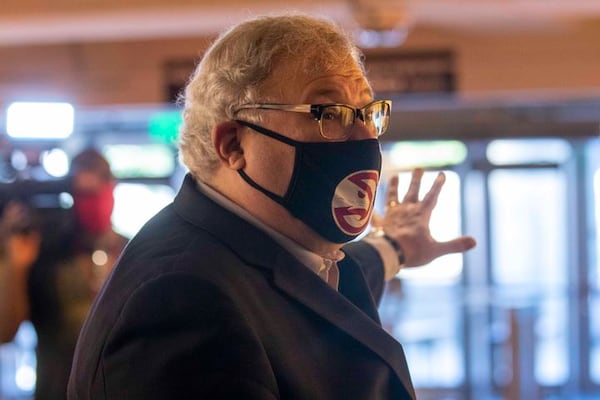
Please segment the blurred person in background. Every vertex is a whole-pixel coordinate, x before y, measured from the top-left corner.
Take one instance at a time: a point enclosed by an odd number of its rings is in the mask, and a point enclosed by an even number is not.
[[[330,22],[298,14],[249,19],[221,35],[205,54],[186,88],[180,154],[189,172],[173,202],[151,219],[131,240],[93,306],[78,341],[68,390],[70,400],[107,399],[415,399],[415,395],[402,346],[381,327],[377,307],[384,283],[404,267],[420,266],[443,254],[466,251],[475,245],[473,238],[461,237],[441,244],[430,236],[429,219],[445,178],[440,175],[424,199],[418,199],[422,170],[416,170],[405,198],[398,199],[397,180],[392,180],[386,198],[388,207],[374,237],[349,244],[368,228],[381,169],[379,136],[387,130],[391,101],[375,99],[365,75],[361,54],[344,32]]]
[[[87,149],[75,156],[72,161],[69,182],[74,205],[59,218],[53,219],[48,227],[37,217],[36,210],[25,204],[12,202],[5,207],[0,224],[1,253],[0,258],[0,341],[6,342],[12,341],[21,323],[26,320],[31,320],[37,334],[37,377],[35,399],[40,400],[64,400],[73,353],[79,332],[93,300],[119,254],[126,244],[126,238],[112,231],[111,218],[114,203],[113,192],[115,181],[108,162],[95,149]]]

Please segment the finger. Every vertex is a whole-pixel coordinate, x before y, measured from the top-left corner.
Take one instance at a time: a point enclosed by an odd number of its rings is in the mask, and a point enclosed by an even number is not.
[[[408,189],[404,197],[403,202],[411,202],[413,203],[418,201],[420,188],[421,184],[421,180],[424,173],[423,168],[416,168],[412,174],[411,181]]]
[[[422,201],[425,207],[429,209],[433,209],[437,203],[438,198],[446,178],[444,172],[439,172],[439,173],[434,182],[431,188],[424,197]]]
[[[397,174],[394,174],[390,179],[387,186],[386,193],[385,201],[386,206],[393,206],[398,204],[398,185],[399,179]]]
[[[448,241],[438,243],[438,248],[436,252],[438,257],[444,255],[454,253],[460,253],[468,251],[476,246],[476,242],[474,238],[469,236],[464,236]]]

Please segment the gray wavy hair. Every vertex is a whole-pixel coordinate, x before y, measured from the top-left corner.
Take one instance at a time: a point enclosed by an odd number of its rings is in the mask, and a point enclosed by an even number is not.
[[[191,77],[184,93],[184,111],[179,143],[180,157],[193,176],[201,180],[207,180],[219,166],[219,160],[212,144],[211,132],[217,124],[234,119],[235,110],[243,104],[267,101],[260,94],[261,85],[269,76],[279,60],[296,59],[305,72],[335,70],[353,61],[364,72],[362,53],[354,44],[350,36],[338,26],[330,21],[306,15],[287,14],[285,15],[260,17],[243,22],[220,35],[207,51]]]

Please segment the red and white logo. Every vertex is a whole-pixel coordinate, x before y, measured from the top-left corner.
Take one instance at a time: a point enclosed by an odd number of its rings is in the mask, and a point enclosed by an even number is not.
[[[336,225],[347,235],[354,236],[363,232],[367,226],[369,222],[374,203],[374,199],[379,177],[379,173],[374,170],[365,170],[352,173],[346,177],[337,185],[332,202],[332,212]]]

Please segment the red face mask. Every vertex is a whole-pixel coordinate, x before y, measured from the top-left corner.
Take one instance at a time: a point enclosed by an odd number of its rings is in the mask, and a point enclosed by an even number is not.
[[[114,205],[114,200],[113,193],[114,185],[111,183],[103,186],[99,191],[91,193],[80,192],[74,194],[74,207],[78,221],[83,228],[87,231],[94,234],[101,234],[111,229],[111,217]]]

